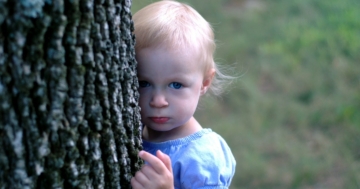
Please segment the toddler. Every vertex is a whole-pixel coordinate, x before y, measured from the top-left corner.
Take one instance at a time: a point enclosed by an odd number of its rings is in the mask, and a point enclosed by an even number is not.
[[[200,97],[206,93],[209,89],[216,93],[219,92],[218,80],[222,75],[217,68],[213,58],[215,47],[213,31],[209,23],[196,11],[188,5],[174,1],[166,0],[150,4],[133,15],[136,41],[135,49],[138,66],[137,70],[139,82],[141,117],[143,125],[143,150],[138,155],[147,163],[135,175],[131,180],[132,188],[167,189],[172,188],[179,189],[202,188],[228,188],[234,175],[236,163],[231,151],[224,139],[210,129],[203,128],[193,116],[195,112]]]

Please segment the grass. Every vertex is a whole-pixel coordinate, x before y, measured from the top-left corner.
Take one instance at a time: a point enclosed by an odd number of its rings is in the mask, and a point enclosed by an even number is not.
[[[312,0],[207,0],[207,4],[200,0],[185,1],[202,14],[214,26],[218,47],[215,59],[223,65],[230,67],[236,71],[231,75],[240,76],[229,88],[227,93],[220,98],[210,97],[203,98],[196,116],[203,126],[211,128],[223,136],[231,147],[237,161],[237,170],[231,186],[232,189],[250,189],[293,188],[360,189],[360,52],[360,21],[359,0],[328,1]],[[147,0],[133,0],[133,12],[153,1]]]

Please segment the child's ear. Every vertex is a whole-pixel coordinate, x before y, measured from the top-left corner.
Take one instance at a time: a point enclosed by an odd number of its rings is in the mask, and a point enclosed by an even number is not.
[[[211,85],[212,80],[215,75],[215,69],[213,68],[211,69],[205,74],[201,89],[201,95],[204,95],[207,91],[208,89]]]

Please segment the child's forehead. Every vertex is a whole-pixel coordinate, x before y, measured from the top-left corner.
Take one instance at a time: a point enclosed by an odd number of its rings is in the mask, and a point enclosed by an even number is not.
[[[164,53],[163,55],[167,54],[172,55],[179,58],[179,59],[187,57],[193,57],[191,58],[196,59],[200,56],[199,55],[198,51],[190,48],[182,47],[178,47],[162,45],[158,45],[156,46],[152,46],[141,49],[137,52],[148,52],[146,53],[140,53],[144,56],[149,56],[151,52],[155,52],[155,51]]]
[[[163,49],[175,52],[175,51],[180,52],[192,51],[193,52],[198,52],[198,50],[199,46],[195,44],[190,44],[185,42],[181,40],[169,39],[165,38],[162,40],[154,41],[154,43],[150,46],[147,48],[152,48]]]
[[[205,62],[203,57],[199,51],[183,47],[177,48],[178,47],[156,46],[152,46],[139,50],[137,54],[137,59],[140,60],[148,60],[152,57],[157,59],[158,60],[162,59],[169,60],[171,61],[168,63],[175,62],[180,62],[181,64],[177,66],[186,67],[191,67],[197,70],[200,68],[201,72],[205,72],[208,68],[208,66]],[[142,61],[141,63],[141,61],[137,63],[139,63],[141,68]]]

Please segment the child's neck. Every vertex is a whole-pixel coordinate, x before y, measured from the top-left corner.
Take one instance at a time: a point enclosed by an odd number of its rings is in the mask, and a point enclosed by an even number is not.
[[[190,120],[183,125],[168,131],[159,131],[153,130],[150,128],[146,126],[144,127],[142,136],[144,140],[151,142],[163,142],[171,140],[174,140],[188,136],[197,132],[201,130],[202,128],[200,124],[198,123],[194,117],[193,116]]]

